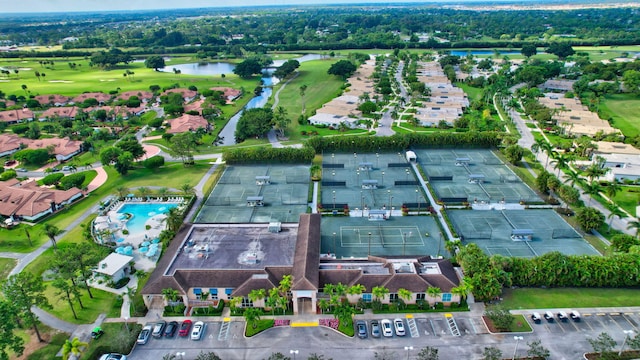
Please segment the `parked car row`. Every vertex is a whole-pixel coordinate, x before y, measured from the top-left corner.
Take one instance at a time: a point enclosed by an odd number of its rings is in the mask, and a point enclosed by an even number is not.
[[[557,319],[562,322],[567,322],[570,317],[574,322],[579,322],[581,318],[579,311],[572,311],[568,314],[564,311],[560,311],[557,315]],[[536,324],[540,324],[543,318],[550,323],[554,322],[556,317],[551,311],[547,311],[541,316],[538,312],[534,312],[531,316],[531,318]]]
[[[190,335],[191,340],[200,340],[203,334],[205,327],[203,321],[197,321],[194,325],[191,320],[187,319],[180,323],[176,321],[172,321],[168,323],[165,321],[159,321],[155,323],[147,324],[144,326],[137,339],[137,343],[143,345],[149,341],[150,337],[161,338],[163,337],[170,338],[174,337],[177,331],[179,337],[186,337]]]
[[[392,337],[395,332],[395,336],[405,336],[406,334],[403,320],[399,318],[392,320],[387,319],[379,320],[370,320],[370,335],[378,339],[381,335],[385,337]],[[368,337],[369,333],[366,320],[358,320],[356,323],[356,332],[359,338],[363,339]]]

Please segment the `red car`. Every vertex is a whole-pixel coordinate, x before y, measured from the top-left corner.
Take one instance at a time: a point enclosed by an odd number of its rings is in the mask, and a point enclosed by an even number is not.
[[[180,327],[179,334],[179,336],[187,336],[189,335],[189,331],[192,325],[192,321],[187,319],[183,321]]]

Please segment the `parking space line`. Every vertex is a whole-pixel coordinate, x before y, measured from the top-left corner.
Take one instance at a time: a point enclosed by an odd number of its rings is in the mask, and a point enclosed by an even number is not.
[[[435,335],[433,336],[438,336],[437,331],[436,333],[435,327],[432,320],[430,319],[429,318],[429,322],[431,326],[433,334]]]

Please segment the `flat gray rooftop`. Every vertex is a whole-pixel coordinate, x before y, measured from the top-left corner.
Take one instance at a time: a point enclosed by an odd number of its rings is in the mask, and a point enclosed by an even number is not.
[[[293,265],[293,260],[298,228],[297,224],[282,224],[282,230],[278,233],[269,233],[267,225],[213,225],[194,225],[190,233],[185,239],[164,274],[173,274],[176,270],[187,269],[229,269],[233,270],[242,269],[262,269],[267,266],[289,266]]]

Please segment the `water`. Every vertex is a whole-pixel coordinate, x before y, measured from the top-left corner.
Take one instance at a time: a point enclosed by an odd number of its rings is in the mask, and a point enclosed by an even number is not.
[[[172,208],[176,207],[178,203],[138,203],[125,204],[116,212],[120,214],[129,213],[133,215],[131,219],[127,221],[127,228],[132,235],[146,232],[145,225],[147,220],[156,215],[166,213]]]
[[[450,51],[451,55],[463,57],[467,56],[469,53],[475,56],[482,55],[494,55],[495,52],[492,50],[482,50],[464,51],[456,50],[454,51]],[[522,53],[519,51],[513,50],[505,51],[499,50],[500,54],[500,56],[509,55],[519,55]]]
[[[182,74],[199,75],[211,75],[232,74],[235,67],[235,65],[230,63],[224,62],[216,62],[212,63],[190,63],[174,65],[168,65],[165,67],[158,70],[162,72],[167,72],[172,73],[174,68],[181,71]]]
[[[251,99],[244,108],[231,118],[224,128],[220,132],[219,136],[223,138],[222,146],[236,144],[235,139],[235,130],[243,109],[261,108],[266,104],[272,93],[271,86],[277,84],[278,79],[272,76],[270,70],[283,64],[287,60],[276,60],[268,69],[264,69],[262,80],[263,84],[263,90],[261,94]],[[233,72],[235,65],[227,62],[217,62],[213,63],[191,63],[176,65],[170,65],[158,70],[164,72],[173,72],[174,68],[180,70],[182,74],[197,75],[214,75],[229,74]],[[322,59],[324,56],[320,54],[307,54],[294,59],[301,63],[303,62]],[[251,91],[254,89],[245,89]]]

